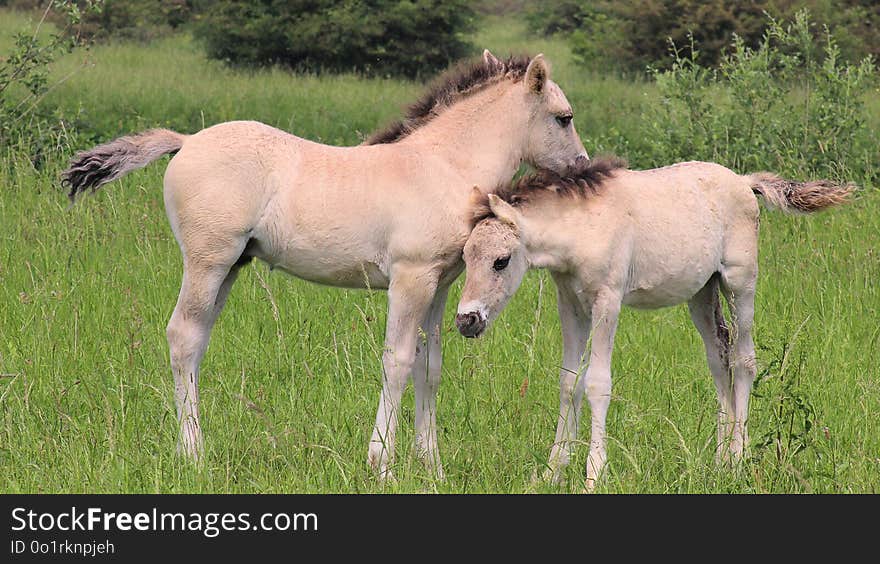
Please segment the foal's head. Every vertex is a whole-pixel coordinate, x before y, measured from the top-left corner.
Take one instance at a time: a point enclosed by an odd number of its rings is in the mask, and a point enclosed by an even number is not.
[[[500,313],[521,284],[529,265],[521,230],[521,217],[519,211],[493,193],[488,198],[492,216],[482,220],[473,229],[464,248],[463,255],[466,267],[466,280],[459,304],[456,324],[461,334],[470,338],[479,336]]]
[[[408,138],[418,131],[425,129],[440,116],[456,108],[465,107],[467,122],[495,141],[486,145],[486,149],[514,151],[516,156],[537,167],[561,173],[587,160],[588,155],[575,130],[572,108],[559,86],[550,79],[550,69],[542,55],[499,59],[486,50],[480,60],[461,63],[440,76],[419,100],[410,106],[405,117],[371,136],[365,143],[369,145],[395,143]],[[490,97],[492,108],[477,109],[458,104],[492,87],[503,89],[503,95]],[[504,139],[509,146],[497,144],[497,139]]]
[[[536,167],[553,171],[561,174],[571,168],[587,161],[588,155],[575,129],[573,110],[561,88],[551,80],[549,66],[541,54],[531,60],[525,74],[522,89],[530,113],[526,146],[524,152],[525,160]]]
[[[459,304],[456,323],[460,332],[467,337],[477,337],[498,316],[520,285],[532,259],[539,265],[546,256],[545,242],[541,241],[541,233],[546,233],[556,213],[577,205],[578,199],[584,200],[599,195],[604,182],[626,166],[625,160],[615,157],[602,157],[582,162],[562,176],[549,170],[542,170],[497,188],[496,193],[485,196],[477,187],[474,193],[475,201],[474,218],[477,222],[464,247],[463,256],[466,268],[466,281]]]

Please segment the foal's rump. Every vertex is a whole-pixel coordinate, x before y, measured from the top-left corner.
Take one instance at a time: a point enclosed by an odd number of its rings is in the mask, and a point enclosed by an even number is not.
[[[633,307],[651,308],[672,305],[688,299],[704,285],[715,272],[734,272],[749,277],[756,273],[758,203],[755,196],[760,197],[770,209],[778,209],[786,213],[810,213],[846,202],[854,186],[823,180],[803,182],[787,180],[770,173],[740,175],[716,163],[687,162],[657,169],[622,173],[615,180],[616,185],[604,193],[611,194],[620,189],[627,209],[635,224],[632,266],[630,272],[630,291],[624,301]]]
[[[627,174],[640,176],[637,181],[645,190],[643,194],[649,201],[664,198],[669,202],[688,196],[691,187],[699,187],[705,197],[712,200],[727,199],[730,206],[738,202],[745,208],[751,208],[752,198],[746,197],[747,193],[760,197],[768,208],[775,209],[791,214],[816,212],[845,203],[855,188],[851,183],[840,183],[825,179],[805,181],[790,180],[770,172],[761,172],[745,175],[740,175],[717,163],[692,161],[644,171],[628,171]]]

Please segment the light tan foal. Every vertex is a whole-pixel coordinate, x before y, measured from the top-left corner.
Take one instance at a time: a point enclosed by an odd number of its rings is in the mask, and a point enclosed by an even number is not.
[[[746,428],[750,391],[756,372],[752,330],[757,272],[758,208],[756,196],[788,213],[809,213],[844,201],[852,188],[824,182],[794,183],[766,173],[742,176],[714,163],[690,162],[653,170],[633,171],[618,168],[620,163],[595,160],[568,179],[544,172],[503,188],[478,206],[478,221],[465,246],[466,279],[456,321],[462,335],[475,338],[495,319],[519,286],[528,268],[549,268],[556,283],[563,340],[563,359],[560,374],[560,410],[556,435],[545,478],[558,480],[569,459],[577,434],[582,399],[585,393],[591,406],[592,425],[586,477],[590,489],[606,464],[606,418],[611,395],[611,356],[620,307],[657,308],[687,302],[692,319],[703,340],[719,401],[717,446],[719,458],[740,459],[749,440]],[[719,290],[725,295],[734,321],[731,336],[722,313]]]
[[[257,122],[226,122],[188,136],[160,129],[116,140],[77,155],[63,177],[72,195],[98,187],[168,153],[176,153],[164,175],[165,209],[183,255],[184,271],[179,298],[167,329],[180,429],[180,449],[197,459],[203,448],[198,402],[199,367],[213,327],[241,266],[255,256],[300,278],[334,286],[388,288],[389,296],[381,394],[367,459],[382,477],[390,476],[401,396],[411,374],[415,385],[417,450],[438,475],[442,476],[436,433],[436,399],[441,369],[440,330],[448,287],[462,270],[461,251],[470,229],[471,188],[476,184],[491,186],[510,179],[523,161],[562,172],[587,155],[571,122],[572,110],[561,89],[549,77],[549,68],[542,57],[499,60],[486,51],[481,61],[453,70],[438,81],[400,123],[358,147],[333,147],[309,141]],[[428,337],[419,344],[420,330]]]

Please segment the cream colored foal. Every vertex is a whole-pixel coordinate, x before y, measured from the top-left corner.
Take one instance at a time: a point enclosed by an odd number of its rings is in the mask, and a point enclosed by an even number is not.
[[[654,170],[629,171],[617,160],[596,160],[565,178],[550,172],[535,174],[485,197],[477,194],[477,223],[464,248],[466,279],[456,321],[461,334],[476,338],[502,310],[530,268],[549,268],[556,283],[563,340],[559,420],[545,478],[558,480],[576,440],[582,398],[585,393],[591,406],[592,424],[586,483],[590,489],[606,463],[606,418],[611,392],[611,358],[620,307],[657,308],[688,302],[691,317],[704,342],[719,401],[717,446],[719,458],[740,458],[746,446],[749,396],[756,371],[752,329],[757,271],[758,195],[769,205],[790,213],[810,213],[844,201],[852,188],[823,181],[803,183],[784,180],[767,173],[742,176],[714,163],[688,162]],[[733,322],[732,336],[722,313],[718,290],[726,296]]]
[[[542,57],[499,60],[486,51],[482,60],[458,67],[443,76],[410,109],[406,118],[357,147],[335,147],[316,143],[256,122],[227,122],[188,136],[162,129],[122,138],[78,154],[62,177],[72,196],[100,186],[169,153],[176,153],[164,175],[165,209],[183,256],[184,273],[179,297],[167,329],[180,429],[180,449],[193,458],[201,456],[203,445],[198,406],[199,365],[207,347],[211,331],[241,267],[255,257],[298,277],[333,286],[388,288],[388,314],[382,364],[382,390],[367,459],[383,478],[390,475],[401,397],[411,374],[414,382],[416,407],[416,447],[427,463],[442,477],[436,432],[436,401],[441,365],[440,330],[448,288],[462,270],[461,252],[470,230],[470,191],[475,184],[493,186],[510,179],[523,161],[561,172],[587,156],[572,123],[572,109],[562,91],[549,77],[549,68]]]

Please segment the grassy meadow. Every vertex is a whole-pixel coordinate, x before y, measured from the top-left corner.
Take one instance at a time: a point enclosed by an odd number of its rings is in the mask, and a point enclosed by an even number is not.
[[[244,270],[214,331],[201,374],[201,412],[207,451],[205,467],[197,470],[175,455],[177,428],[164,328],[177,298],[181,273],[180,255],[164,214],[161,188],[166,159],[112,184],[70,208],[57,177],[71,151],[129,132],[162,125],[186,132],[231,119],[257,119],[307,138],[333,144],[353,144],[395,116],[423,87],[408,81],[340,76],[301,76],[275,70],[243,73],[206,60],[193,41],[180,35],[147,45],[114,44],[68,55],[55,66],[54,75],[67,78],[45,98],[77,131],[60,139],[55,158],[38,169],[12,151],[0,163],[0,492],[323,492],[560,493],[581,491],[587,444],[579,446],[564,485],[531,485],[530,478],[546,461],[555,433],[561,341],[553,283],[547,274],[533,271],[500,319],[483,339],[463,340],[451,324],[462,281],[453,286],[445,320],[443,381],[438,402],[439,439],[447,480],[433,481],[413,454],[413,390],[404,396],[394,484],[379,484],[366,465],[367,446],[378,402],[386,299],[383,292],[341,290],[309,284],[256,264]],[[814,217],[790,217],[763,211],[755,334],[760,377],[751,402],[752,457],[736,471],[714,465],[716,399],[701,343],[684,306],[652,312],[623,311],[613,361],[614,392],[608,419],[609,466],[597,492],[724,493],[878,492],[880,480],[880,191],[867,185],[850,206]],[[589,151],[639,155],[641,111],[656,100],[653,85],[580,71],[561,42],[527,38],[523,25],[492,19],[478,30],[473,42],[496,52],[544,52],[575,110],[577,127]],[[11,32],[27,24],[24,16],[0,11],[0,49],[7,49]],[[579,437],[588,442],[588,424]]]

